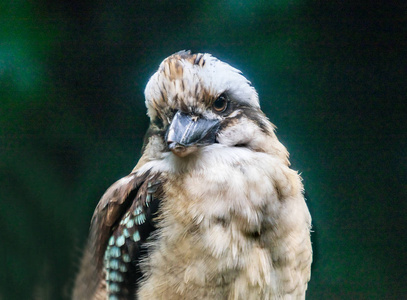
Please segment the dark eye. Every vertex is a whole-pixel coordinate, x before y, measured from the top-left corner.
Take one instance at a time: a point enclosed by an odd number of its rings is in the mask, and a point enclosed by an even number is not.
[[[225,111],[228,105],[228,103],[227,99],[224,95],[220,95],[214,102],[212,106],[213,110],[216,112],[220,113]]]

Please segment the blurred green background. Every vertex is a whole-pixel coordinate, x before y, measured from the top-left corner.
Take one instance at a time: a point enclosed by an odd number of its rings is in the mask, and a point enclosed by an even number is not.
[[[210,53],[242,70],[258,90],[264,111],[278,128],[277,135],[290,151],[293,167],[302,173],[314,224],[313,243],[315,255],[307,299],[403,299],[407,292],[407,154],[406,63],[407,5],[390,1],[379,4],[375,2],[278,0],[274,1],[93,1],[81,0],[36,1],[2,0],[0,7],[0,299],[67,299],[73,281],[93,210],[102,194],[112,182],[129,173],[139,158],[143,135],[148,125],[143,96],[145,84],[166,56],[183,49]]]

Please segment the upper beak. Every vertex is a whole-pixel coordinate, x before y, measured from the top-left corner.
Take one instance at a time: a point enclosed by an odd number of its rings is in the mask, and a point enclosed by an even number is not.
[[[197,150],[199,146],[207,145],[215,143],[216,139],[216,134],[220,125],[220,121],[216,119],[207,119],[203,117],[194,116],[178,111],[175,115],[167,132],[166,138],[169,149],[178,156],[183,157]]]

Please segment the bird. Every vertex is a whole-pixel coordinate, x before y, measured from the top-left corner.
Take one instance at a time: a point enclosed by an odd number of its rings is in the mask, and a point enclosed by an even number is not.
[[[304,299],[311,273],[312,251],[310,236],[311,218],[304,196],[304,190],[301,175],[290,167],[288,152],[276,136],[276,128],[261,110],[258,94],[248,79],[239,70],[207,53],[194,53],[182,50],[164,59],[147,83],[145,90],[145,102],[150,123],[140,159],[130,174],[120,179],[108,188],[97,205],[91,221],[89,236],[75,281],[72,296],[74,300],[93,299],[121,300],[126,299],[237,299]]]

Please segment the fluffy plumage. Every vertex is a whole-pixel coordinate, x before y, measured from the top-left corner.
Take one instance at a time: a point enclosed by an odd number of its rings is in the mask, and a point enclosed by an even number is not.
[[[312,253],[310,239],[311,218],[305,203],[300,176],[289,167],[288,153],[274,133],[274,127],[260,109],[257,93],[240,71],[207,54],[194,54],[182,51],[165,59],[147,84],[145,94],[150,124],[142,157],[130,175],[118,181],[108,189],[100,201],[93,216],[88,243],[73,294],[73,299],[303,299],[310,276]]]

